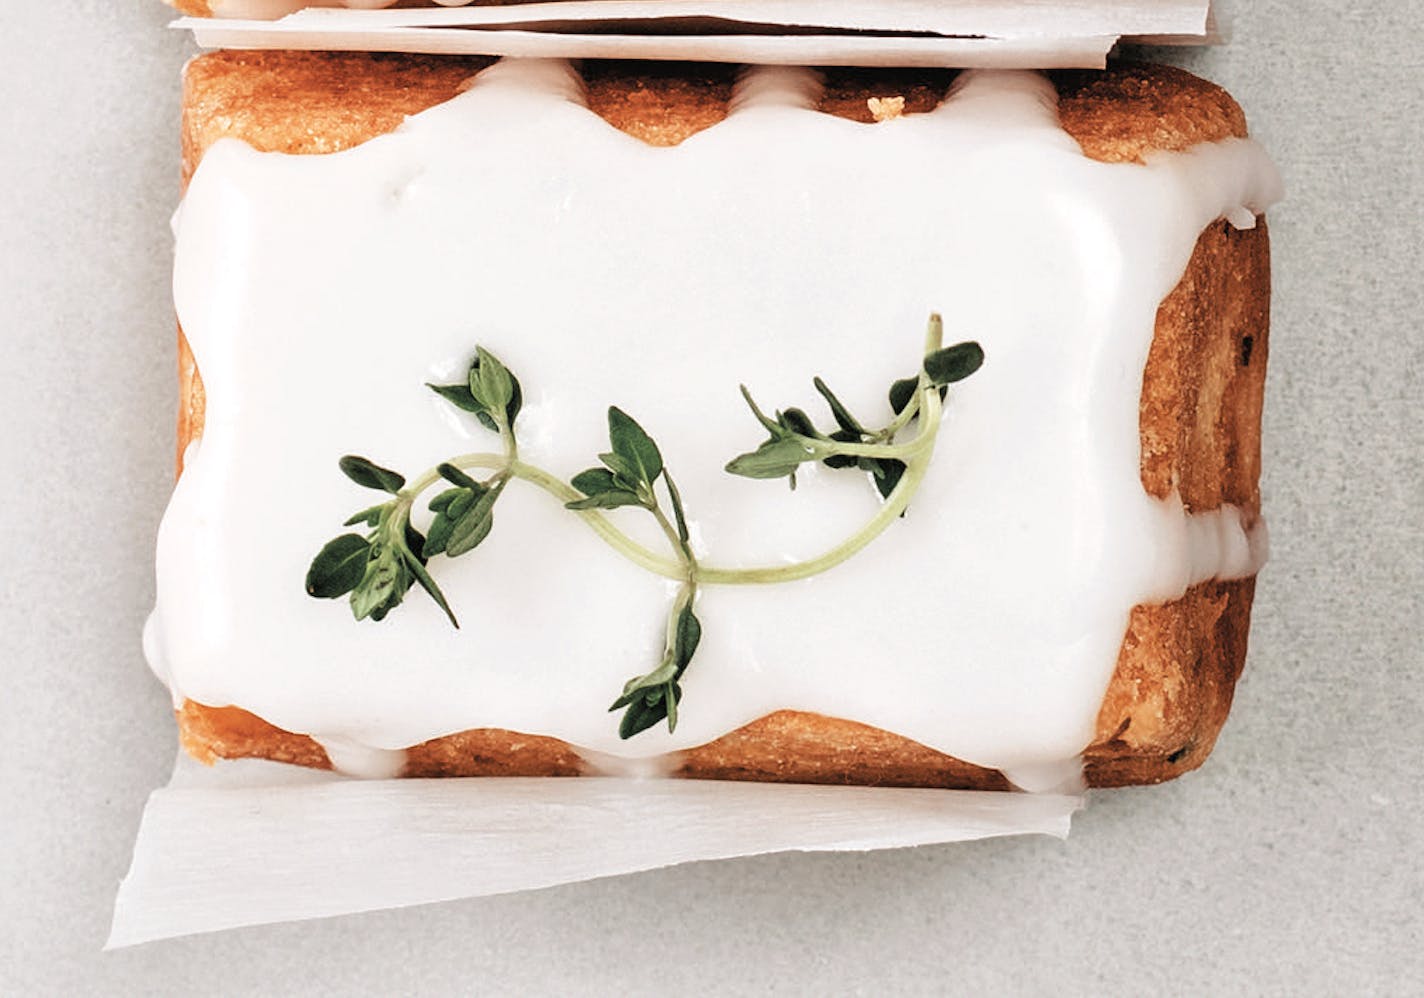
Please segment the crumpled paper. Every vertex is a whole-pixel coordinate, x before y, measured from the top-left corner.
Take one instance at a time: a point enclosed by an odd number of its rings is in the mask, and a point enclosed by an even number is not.
[[[130,869],[119,890],[107,949],[255,924],[308,919],[541,888],[697,861],[789,851],[864,851],[1022,834],[1065,836],[1084,798],[1068,795],[742,783],[662,779],[574,778],[486,778],[362,781],[260,760],[221,762],[210,769],[181,756],[171,783],[151,795],[144,813]]]

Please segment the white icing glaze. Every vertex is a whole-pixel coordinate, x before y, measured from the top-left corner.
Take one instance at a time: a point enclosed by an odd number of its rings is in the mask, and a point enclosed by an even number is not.
[[[384,749],[371,747],[339,736],[324,736],[312,735],[313,739],[323,748],[334,770],[364,779],[391,779],[399,776],[404,768],[406,760],[406,752],[402,749]]]
[[[354,150],[319,158],[261,154],[229,139],[206,152],[180,217],[174,296],[208,393],[205,438],[179,481],[159,535],[158,602],[144,647],[175,692],[207,704],[239,704],[287,730],[321,733],[322,740],[394,750],[455,731],[490,726],[555,736],[608,758],[641,758],[703,743],[778,708],[813,711],[874,724],[1040,789],[1073,779],[1134,604],[1173,598],[1194,582],[1253,574],[1264,555],[1264,533],[1230,506],[1202,517],[1146,495],[1139,478],[1139,394],[1157,306],[1182,274],[1200,230],[1223,215],[1245,224],[1279,195],[1279,179],[1258,145],[1237,139],[1125,166],[1090,162],[1057,124],[1053,89],[1036,73],[966,72],[938,111],[867,126],[810,111],[820,83],[809,70],[755,69],[738,86],[733,115],[673,148],[651,148],[615,130],[581,105],[578,76],[563,62],[503,61],[485,71],[463,95]],[[762,438],[735,391],[740,380],[771,405],[812,404],[811,375],[821,374],[857,412],[884,413],[884,387],[915,368],[929,311],[944,313],[949,339],[977,338],[988,354],[984,369],[951,392],[935,461],[907,516],[848,564],[807,581],[774,587],[705,587],[699,605],[705,639],[687,678],[677,734],[658,728],[623,743],[606,707],[627,678],[654,665],[672,584],[627,564],[545,494],[516,481],[498,506],[494,535],[474,554],[435,569],[464,626],[457,632],[417,593],[382,624],[354,623],[345,604],[308,599],[301,586],[309,558],[368,497],[337,473],[336,457],[353,451],[413,475],[450,455],[497,443],[422,386],[460,376],[477,341],[500,355],[523,380],[527,401],[519,426],[524,458],[569,477],[605,448],[603,410],[616,402],[656,436],[688,502],[698,547],[721,564],[752,565],[814,556],[855,531],[878,507],[873,488],[850,473],[808,469],[797,491],[724,475],[722,463]],[[663,549],[646,517],[623,510],[618,521],[652,548]]]

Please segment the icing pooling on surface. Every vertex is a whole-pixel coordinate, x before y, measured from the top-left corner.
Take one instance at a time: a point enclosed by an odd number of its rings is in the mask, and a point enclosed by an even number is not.
[[[207,389],[206,434],[179,481],[159,535],[158,604],[145,648],[178,697],[242,706],[281,727],[327,741],[393,750],[466,728],[497,727],[553,736],[606,757],[640,758],[701,744],[777,709],[800,709],[872,724],[1035,786],[1057,781],[1087,743],[1134,604],[1172,599],[1196,581],[1250,575],[1260,563],[1265,537],[1231,507],[1197,517],[1145,493],[1139,475],[1139,394],[1157,308],[1183,272],[1200,230],[1222,215],[1243,223],[1277,197],[1279,179],[1255,143],[1235,139],[1133,165],[1093,163],[1057,125],[1054,90],[1039,74],[965,72],[938,111],[868,126],[813,112],[819,80],[804,69],[757,69],[741,80],[729,118],[671,148],[651,148],[609,126],[580,103],[577,75],[563,62],[502,61],[481,74],[466,93],[351,151],[314,158],[258,153],[230,139],[207,150],[178,219],[175,302]],[[524,382],[521,456],[568,477],[606,446],[604,409],[618,403],[655,435],[686,499],[698,551],[727,566],[811,558],[856,531],[879,506],[869,482],[807,466],[797,490],[726,476],[721,465],[762,438],[736,392],[739,381],[774,405],[812,404],[811,376],[821,374],[857,413],[885,412],[884,387],[915,369],[928,312],[944,313],[948,340],[977,338],[988,356],[983,369],[951,392],[935,459],[906,517],[850,562],[812,580],[772,587],[705,587],[698,602],[705,639],[686,678],[677,734],[658,728],[623,743],[607,707],[626,679],[656,663],[671,584],[629,565],[545,494],[515,481],[497,507],[495,532],[476,553],[435,569],[464,629],[452,630],[432,602],[412,598],[382,624],[354,623],[345,605],[307,598],[301,586],[309,560],[344,518],[370,500],[335,470],[337,456],[357,452],[412,476],[450,455],[498,444],[423,386],[459,378],[477,342],[497,353]],[[619,524],[659,551],[660,537],[634,513]]]

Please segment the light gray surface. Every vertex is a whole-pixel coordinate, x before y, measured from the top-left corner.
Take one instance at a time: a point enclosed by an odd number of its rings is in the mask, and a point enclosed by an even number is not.
[[[1276,275],[1264,486],[1275,556],[1260,585],[1248,668],[1229,724],[1205,769],[1164,788],[1099,795],[1067,843],[1023,839],[852,856],[785,856],[689,867],[511,897],[242,931],[101,955],[111,904],[148,790],[166,781],[173,750],[164,694],[142,666],[137,632],[151,598],[152,539],[170,482],[173,397],[167,219],[176,195],[177,71],[187,51],[157,3],[3,1],[0,7],[0,336],[0,408],[9,424],[0,444],[4,474],[1,741],[7,759],[0,852],[0,993],[85,994],[774,992],[1424,994],[1420,781],[1424,584],[1424,347],[1418,244],[1424,236],[1424,122],[1418,13],[1408,4],[1298,0],[1238,0],[1232,47],[1175,57],[1233,90],[1286,174],[1290,200],[1271,215]]]

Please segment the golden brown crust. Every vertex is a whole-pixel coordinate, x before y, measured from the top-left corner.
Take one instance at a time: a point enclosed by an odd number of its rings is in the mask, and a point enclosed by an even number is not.
[[[259,757],[321,769],[330,769],[331,765],[324,750],[309,737],[285,731],[238,707],[209,707],[188,700],[176,711],[181,745],[192,757],[209,765],[219,758]]]
[[[1110,72],[1066,71],[1053,75],[1060,94],[1060,121],[1089,157],[1104,162],[1138,162],[1152,151],[1179,151],[1200,143],[1247,135],[1244,113],[1225,90],[1175,67],[1121,63]]]
[[[1176,489],[1190,510],[1210,510],[1226,502],[1258,510],[1259,438],[1269,300],[1269,264],[1265,226],[1242,233],[1221,222],[1204,232],[1181,281],[1159,310],[1141,398],[1142,481],[1159,498]],[[334,152],[390,130],[405,116],[447,99],[488,60],[354,54],[220,52],[193,61],[186,76],[184,130],[184,180],[212,141],[231,135],[265,151]],[[1201,765],[1224,721],[1244,658],[1254,582],[1200,584],[1171,604],[1135,607],[1084,765],[1095,787],[1159,782]],[[853,721],[782,710],[680,756],[677,774],[697,778],[1005,789],[1004,776]],[[1089,157],[1110,162],[1138,161],[1146,154],[1245,134],[1244,117],[1226,92],[1177,69],[1127,65],[1105,73],[1057,73],[1061,120]],[[615,126],[653,145],[671,145],[725,117],[733,76],[724,68],[609,63],[586,66],[589,106]],[[583,768],[576,751],[555,739],[484,728],[455,734],[411,748],[405,775],[573,775]],[[321,766],[329,765],[319,746],[236,709],[186,703],[178,715],[184,746],[197,757],[256,755]],[[947,71],[837,71],[829,72],[820,110],[859,121],[872,121],[868,97],[905,97],[904,114],[931,111],[954,77]],[[202,429],[203,387],[184,344],[180,350],[180,448]]]
[[[715,741],[681,753],[674,775],[692,778],[831,784],[997,790],[1012,789],[1000,772],[967,763],[891,733],[856,722],[810,713],[782,710],[759,719]]]

